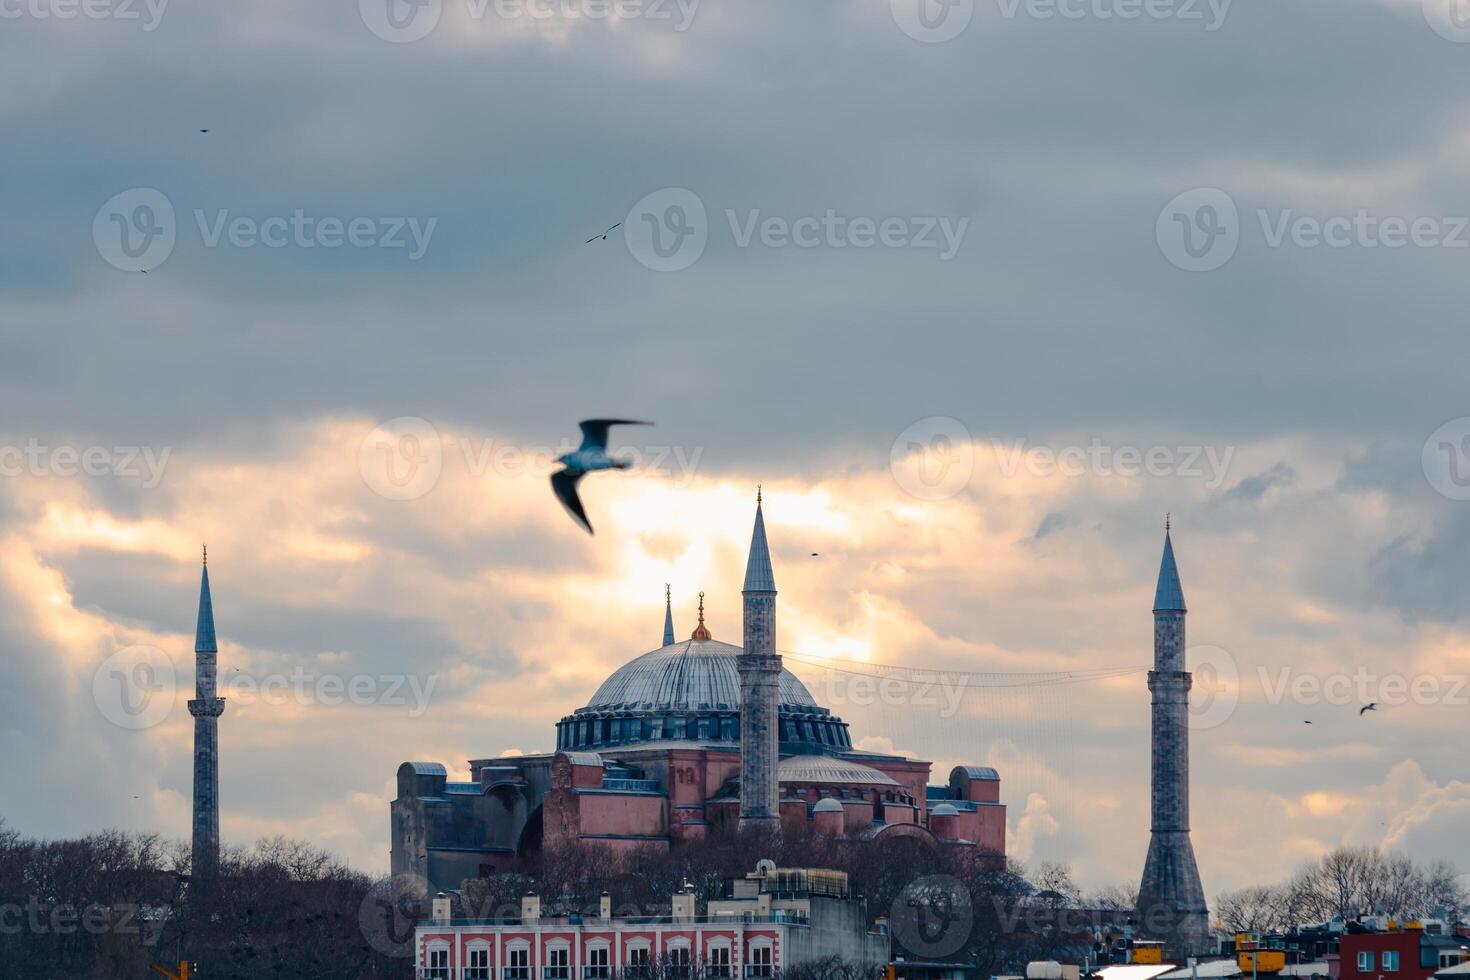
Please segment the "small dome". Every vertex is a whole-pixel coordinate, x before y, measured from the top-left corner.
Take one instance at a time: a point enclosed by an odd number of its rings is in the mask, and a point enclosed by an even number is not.
[[[840,812],[844,812],[844,807],[837,799],[828,797],[820,800],[815,805],[813,809],[813,813]]]
[[[948,803],[941,803],[929,810],[931,817],[937,817],[958,816],[958,811],[955,807]]]
[[[741,647],[713,640],[689,639],[645,654],[620,667],[602,684],[586,706],[591,709],[689,709],[738,708],[741,700],[737,657],[743,652]],[[779,680],[779,701],[782,706],[816,707],[816,702],[800,680],[784,667]]]

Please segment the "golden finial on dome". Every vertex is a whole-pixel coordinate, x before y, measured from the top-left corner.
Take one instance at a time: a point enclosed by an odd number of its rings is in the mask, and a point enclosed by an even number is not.
[[[704,616],[704,600],[705,594],[702,590],[699,594],[699,603],[698,624],[692,634],[691,639],[703,641],[712,639],[712,635],[705,625]]]

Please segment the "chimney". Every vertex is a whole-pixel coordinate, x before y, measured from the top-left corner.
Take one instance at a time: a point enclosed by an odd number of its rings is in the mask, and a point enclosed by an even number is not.
[[[438,923],[447,923],[451,918],[451,899],[445,892],[439,892],[432,901],[432,919]]]
[[[603,920],[610,920],[612,917],[612,899],[608,891],[603,891],[600,897],[599,906],[599,917]]]
[[[692,921],[696,914],[696,897],[693,887],[686,879],[679,892],[674,895],[672,901],[672,916],[675,921],[680,922]]]
[[[541,915],[541,901],[539,896],[529,893],[522,897],[521,908],[521,918],[523,922],[537,922]]]

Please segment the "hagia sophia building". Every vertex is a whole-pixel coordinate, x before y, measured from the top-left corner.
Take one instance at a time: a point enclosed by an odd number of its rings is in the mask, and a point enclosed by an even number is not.
[[[557,722],[555,752],[469,760],[469,782],[450,781],[443,764],[405,761],[397,770],[397,797],[391,804],[391,872],[425,878],[432,890],[457,890],[463,879],[489,875],[542,848],[577,841],[617,850],[676,847],[722,828],[749,827],[849,838],[915,837],[938,846],[973,847],[1003,863],[1007,820],[997,771],[988,767],[956,766],[942,785],[930,785],[931,762],[855,749],[846,722],[816,701],[801,681],[783,666],[775,645],[776,590],[759,498],[743,589],[743,645],[719,642],[701,620],[689,638],[676,641],[667,604],[661,646],[624,664],[603,682],[589,702]]]

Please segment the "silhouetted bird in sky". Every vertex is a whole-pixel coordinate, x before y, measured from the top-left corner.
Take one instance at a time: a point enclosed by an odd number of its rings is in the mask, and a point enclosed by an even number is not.
[[[1372,711],[1376,711],[1377,707],[1377,702],[1372,702],[1359,709],[1360,718],[1365,712]]]
[[[621,222],[615,224],[599,235],[595,235],[587,240],[584,244],[589,244],[595,241],[602,240],[606,240],[610,232],[621,226]]]
[[[590,419],[578,423],[584,438],[578,450],[557,458],[566,468],[551,475],[550,480],[554,493],[572,517],[580,523],[589,534],[594,533],[578,494],[578,482],[589,472],[612,469],[627,469],[632,465],[630,461],[616,459],[608,456],[606,451],[609,428],[615,425],[649,425],[653,423],[621,419]]]

